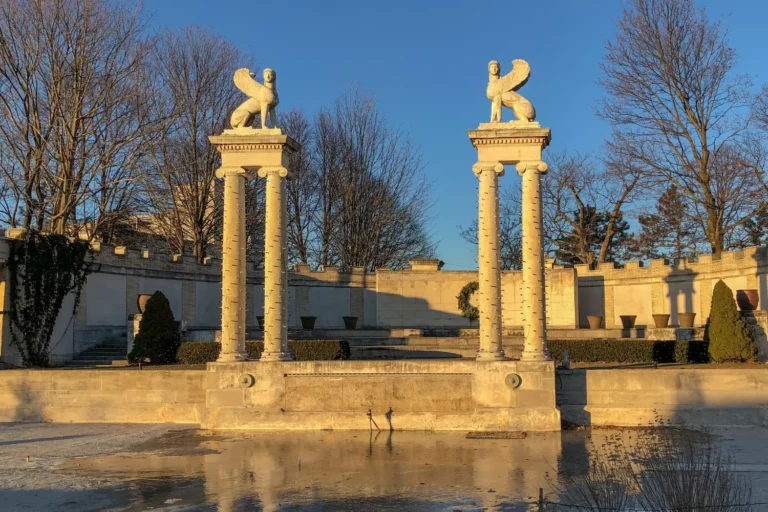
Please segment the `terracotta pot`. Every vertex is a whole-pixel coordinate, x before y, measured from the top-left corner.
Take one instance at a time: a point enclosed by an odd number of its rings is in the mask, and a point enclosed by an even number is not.
[[[346,329],[351,330],[355,330],[358,318],[359,317],[353,316],[344,316],[343,319],[345,326]]]
[[[620,315],[620,318],[622,322],[622,325],[623,329],[630,329],[634,328],[637,315]]]
[[[736,295],[737,302],[739,307],[742,311],[752,311],[757,309],[759,304],[759,297],[758,290],[754,289],[750,289],[746,290],[737,290]]]
[[[679,328],[693,328],[694,320],[697,313],[679,313],[678,316]]]
[[[593,330],[596,330],[601,328],[603,317],[601,316],[587,316],[587,319],[589,324],[589,328]]]
[[[669,314],[653,314],[652,316],[654,320],[655,326],[657,328],[664,328],[668,327],[670,316]]]
[[[259,329],[263,331],[264,329],[264,316],[257,316],[257,318]]]
[[[151,294],[140,294],[137,298],[137,306],[140,313],[142,314],[145,312],[146,306],[147,303],[152,296]]]
[[[314,329],[314,327],[317,317],[315,316],[301,316],[300,318],[302,326],[302,328],[306,330],[310,330]]]

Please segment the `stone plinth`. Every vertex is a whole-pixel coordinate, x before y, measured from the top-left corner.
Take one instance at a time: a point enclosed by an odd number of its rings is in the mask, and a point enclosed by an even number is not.
[[[285,180],[289,175],[287,166],[289,155],[300,148],[299,144],[276,129],[262,130],[242,128],[225,131],[223,135],[208,138],[221,154],[222,165],[216,176],[225,180],[222,274],[222,348],[219,361],[224,362],[244,361],[248,358],[245,349],[246,325],[246,282],[245,183],[256,175],[267,179],[265,270],[265,348],[262,358],[269,360],[281,360],[292,359],[287,347],[287,276],[285,234],[286,207],[284,198]]]
[[[542,129],[537,123],[519,122],[509,123],[489,123],[481,125],[480,129],[469,131],[469,137],[478,154],[478,161],[472,168],[479,180],[478,254],[480,295],[480,347],[477,359],[504,359],[501,337],[501,279],[499,237],[498,178],[504,174],[504,165],[515,165],[523,183],[522,229],[523,241],[523,295],[525,342],[522,360],[543,361],[549,359],[546,344],[545,280],[542,226],[541,178],[548,166],[541,160],[543,151],[550,142],[550,129]]]
[[[208,365],[206,400],[207,413],[202,428],[218,429],[307,430],[370,430],[368,410],[380,428],[399,430],[555,431],[560,431],[560,416],[555,404],[555,371],[553,362],[518,362],[514,361],[480,362],[462,360],[442,361],[353,361],[212,363]]]

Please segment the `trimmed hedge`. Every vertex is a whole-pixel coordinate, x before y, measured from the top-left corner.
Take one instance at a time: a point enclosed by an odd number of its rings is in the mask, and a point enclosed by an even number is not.
[[[288,347],[297,361],[338,360],[344,360],[349,359],[351,352],[348,342],[336,340],[297,340],[288,342]],[[190,365],[195,364],[202,364],[215,361],[218,357],[221,347],[220,343],[206,342],[183,342],[177,353],[178,363]],[[263,350],[263,342],[246,342],[246,349],[249,359],[254,360],[259,359]]]
[[[562,362],[565,349],[569,349],[570,362],[640,363],[704,363],[708,361],[707,343],[702,341],[667,341],[595,339],[591,340],[548,340],[548,346],[555,361]]]

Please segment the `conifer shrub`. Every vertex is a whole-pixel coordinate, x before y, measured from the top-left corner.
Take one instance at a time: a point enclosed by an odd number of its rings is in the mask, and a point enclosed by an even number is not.
[[[742,320],[731,290],[721,279],[715,286],[713,291],[710,315],[706,327],[706,334],[709,344],[709,353],[713,362],[741,361],[749,361],[754,359],[757,352],[756,346],[751,338],[749,329]]]
[[[134,340],[133,348],[127,359],[134,363],[148,359],[153,364],[170,364],[176,362],[176,355],[181,343],[178,327],[173,315],[169,302],[162,292],[156,291],[146,304],[146,308],[139,325],[139,331]]]

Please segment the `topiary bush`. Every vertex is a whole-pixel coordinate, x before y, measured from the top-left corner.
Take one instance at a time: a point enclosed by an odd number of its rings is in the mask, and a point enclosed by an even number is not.
[[[559,362],[563,360],[565,348],[569,350],[569,357],[572,362],[636,363],[703,363],[708,361],[706,343],[702,341],[666,341],[607,339],[594,339],[590,340],[548,340],[548,346],[554,360]]]
[[[750,336],[749,329],[742,320],[734,299],[732,291],[721,279],[714,287],[710,314],[705,332],[709,343],[709,355],[714,362],[740,361],[749,361],[754,359],[757,352],[756,346]]]
[[[351,355],[351,350],[348,342],[336,340],[295,340],[288,342],[288,348],[294,355],[295,360],[300,361],[335,360],[347,360]],[[178,348],[177,359],[180,364],[202,364],[216,361],[222,346],[218,343],[206,342],[185,342]],[[256,360],[260,358],[264,344],[260,342],[246,342],[246,349],[249,359]]]
[[[154,364],[168,364],[175,363],[177,355],[181,342],[177,324],[174,318],[169,302],[162,292],[156,291],[146,304],[146,308],[139,325],[139,331],[135,337],[132,352],[127,356],[130,362],[139,362],[147,359]]]

